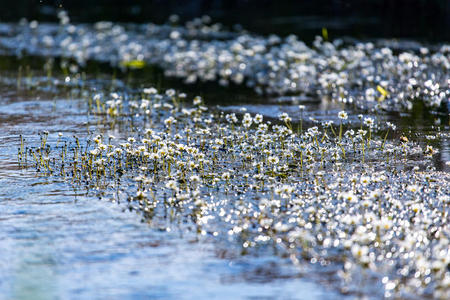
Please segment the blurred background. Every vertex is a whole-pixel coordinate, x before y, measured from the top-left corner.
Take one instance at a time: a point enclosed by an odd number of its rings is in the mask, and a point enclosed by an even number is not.
[[[360,39],[371,38],[402,38],[433,42],[450,41],[450,0],[281,0],[13,0],[1,0],[0,22],[17,21],[23,17],[40,21],[56,21],[55,12],[62,8],[68,11],[73,22],[93,22],[101,20],[109,20],[119,22],[145,22],[164,23],[171,14],[178,14],[181,22],[208,14],[214,22],[219,22],[229,26],[240,24],[251,31],[264,34],[273,33],[284,35],[293,33],[307,41],[320,34],[322,27],[328,28],[330,38],[349,36]]]

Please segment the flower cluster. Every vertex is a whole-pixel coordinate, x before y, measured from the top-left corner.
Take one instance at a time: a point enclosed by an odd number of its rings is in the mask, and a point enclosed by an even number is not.
[[[162,93],[149,87],[133,95],[117,93],[97,93],[105,120],[113,120],[120,130],[111,135],[105,132],[80,143],[79,139],[59,146],[48,142],[48,133],[42,135],[41,145],[21,153],[20,162],[25,165],[34,165],[42,173],[63,178],[75,185],[83,186],[90,192],[115,201],[126,202],[129,208],[141,212],[144,220],[156,228],[191,231],[227,241],[241,249],[242,253],[256,253],[262,249],[288,255],[294,263],[325,274],[336,274],[339,287],[347,293],[367,293],[371,295],[404,298],[426,297],[447,298],[450,292],[449,213],[450,196],[449,174],[435,170],[430,159],[436,152],[431,146],[423,147],[406,139],[386,139],[396,127],[391,123],[382,133],[374,124],[375,120],[367,118],[353,127],[345,111],[339,112],[340,132],[329,122],[299,131],[291,124],[289,114],[280,115],[281,124],[264,121],[262,116],[246,113],[242,116],[212,111],[202,104],[204,99],[197,97],[191,103],[178,101],[186,95],[169,90]],[[324,279],[336,282],[336,278],[323,275]]]
[[[225,32],[219,24],[210,24],[210,18],[198,19],[183,26],[146,24],[131,26],[120,25],[109,22],[100,22],[93,25],[71,24],[67,14],[62,14],[61,23],[57,25],[23,21],[19,24],[2,24],[2,32],[8,33],[0,36],[0,49],[7,53],[17,55],[25,53],[32,55],[65,57],[73,59],[82,66],[89,60],[105,61],[124,68],[141,68],[148,64],[158,65],[165,70],[165,75],[183,78],[188,84],[200,81],[216,81],[222,85],[244,84],[259,93],[280,94],[301,93],[327,97],[333,100],[366,108],[394,111],[412,109],[414,100],[422,100],[429,108],[449,107],[450,91],[449,82],[450,58],[450,46],[445,44],[433,48],[418,44],[409,49],[390,41],[344,43],[341,39],[329,43],[318,36],[311,47],[293,35],[283,38],[276,35],[265,37],[245,32]],[[79,68],[73,64],[62,68],[75,71]]]

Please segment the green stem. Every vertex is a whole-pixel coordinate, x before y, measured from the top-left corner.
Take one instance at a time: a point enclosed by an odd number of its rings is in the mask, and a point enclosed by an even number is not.
[[[384,139],[380,149],[383,150],[386,142],[389,131],[389,128],[388,128],[384,137]]]

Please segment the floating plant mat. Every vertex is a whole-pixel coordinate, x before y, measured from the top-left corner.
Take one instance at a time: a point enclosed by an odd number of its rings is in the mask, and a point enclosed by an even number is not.
[[[56,138],[48,139],[49,132],[41,133],[39,143],[23,143],[18,154],[19,165],[24,168],[36,168],[41,175],[67,182],[91,195],[123,203],[131,210],[137,211],[150,226],[166,231],[177,231],[210,239],[239,255],[276,255],[287,258],[311,277],[331,284],[342,293],[375,297],[390,296],[401,298],[448,298],[450,291],[449,280],[449,235],[450,173],[436,170],[432,160],[438,150],[432,146],[409,141],[407,137],[396,134],[396,126],[370,117],[361,117],[358,121],[350,120],[346,111],[338,112],[334,122],[319,122],[315,124],[293,124],[288,113],[281,114],[279,123],[265,121],[262,115],[243,112],[241,116],[213,110],[205,105],[201,96],[191,101],[185,94],[170,90],[162,93],[153,88],[125,92],[118,89],[112,92],[101,90],[86,92],[89,112],[102,120],[92,137]]]
[[[392,111],[411,110],[415,101],[422,101],[429,109],[449,111],[449,91],[450,46],[446,44],[432,46],[406,42],[388,41],[361,42],[352,40],[339,40],[329,41],[319,36],[310,47],[293,35],[283,38],[277,35],[261,36],[243,31],[231,32],[224,30],[220,24],[210,24],[210,18],[199,19],[182,26],[175,24],[129,24],[121,25],[108,22],[100,22],[93,25],[83,24],[70,24],[68,15],[62,11],[59,16],[61,21],[59,25],[24,21],[19,24],[0,24],[0,53],[11,55],[29,55],[72,58],[82,65],[88,60],[102,61],[125,68],[143,68],[147,65],[157,65],[165,70],[165,75],[184,79],[188,83],[203,81],[215,81],[225,86],[231,84],[244,84],[259,93],[326,95],[334,101],[365,109]]]

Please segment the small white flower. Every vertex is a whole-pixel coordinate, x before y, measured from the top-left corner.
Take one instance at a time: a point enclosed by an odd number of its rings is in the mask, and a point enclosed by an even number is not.
[[[268,158],[268,162],[273,165],[274,165],[278,164],[279,160],[279,158],[275,156],[269,156]]]
[[[263,116],[260,114],[256,114],[254,118],[255,125],[256,124],[260,124],[263,120]]]
[[[202,102],[202,97],[198,96],[196,96],[193,101],[193,104],[196,105],[200,105]]]
[[[284,122],[290,122],[291,120],[291,119],[287,113],[282,113],[279,115],[279,119]]]
[[[340,111],[338,114],[338,118],[342,120],[347,120],[348,118],[348,114],[344,111]]]
[[[152,88],[144,88],[143,91],[145,94],[157,94],[157,90],[155,88],[151,87]]]
[[[369,117],[368,117],[364,119],[364,124],[369,127],[372,128],[374,124],[374,119]]]
[[[178,186],[176,181],[174,180],[170,180],[166,183],[165,187],[166,185],[166,188],[172,189],[172,190],[176,191],[178,190]]]
[[[393,124],[389,122],[386,122],[387,126],[393,130],[394,132],[396,130],[396,126]]]

